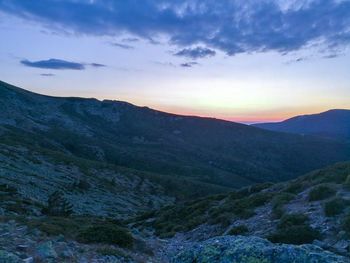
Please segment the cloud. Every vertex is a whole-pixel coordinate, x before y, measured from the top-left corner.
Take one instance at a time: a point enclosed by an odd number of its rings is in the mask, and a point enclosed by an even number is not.
[[[145,0],[141,1],[133,0],[126,1],[120,0],[98,0],[94,1],[80,0],[64,0],[60,1],[44,0],[27,1],[19,0],[1,0],[0,10],[22,18],[39,22],[56,32],[60,30],[66,33],[66,29],[79,35],[112,36],[121,36],[127,33],[141,39],[157,41],[166,37],[172,45],[185,49],[198,45],[211,49],[220,50],[229,55],[235,55],[240,53],[263,52],[274,51],[283,54],[302,49],[316,43],[326,47],[342,47],[350,45],[350,1],[328,0],[287,1],[275,0]]]
[[[199,65],[199,63],[195,62],[188,62],[180,64],[181,67],[190,68],[196,65]]]
[[[120,41],[124,42],[137,42],[140,40],[137,38],[125,38]]]
[[[55,74],[49,73],[43,73],[39,75],[46,77],[50,77],[55,76]]]
[[[176,67],[176,65],[171,62],[166,62],[155,61],[151,62],[154,63],[156,65],[168,67]]]
[[[118,47],[124,49],[134,49],[134,47],[129,45],[118,43],[111,43],[112,46]]]
[[[206,48],[201,47],[197,47],[195,48],[191,48],[183,49],[176,53],[175,54],[176,56],[180,56],[187,57],[193,59],[203,58],[208,57],[215,56],[216,54],[217,53],[213,50]]]
[[[340,54],[331,54],[323,56],[323,58],[327,59],[331,59],[336,58],[342,55]]]
[[[84,64],[57,59],[54,59],[50,58],[52,59],[32,62],[28,60],[23,60],[19,62],[24,65],[30,67],[40,68],[49,69],[64,70],[68,69],[73,70],[84,70],[85,68]]]
[[[91,63],[90,65],[93,67],[98,68],[102,67],[106,67],[106,65],[97,63]]]

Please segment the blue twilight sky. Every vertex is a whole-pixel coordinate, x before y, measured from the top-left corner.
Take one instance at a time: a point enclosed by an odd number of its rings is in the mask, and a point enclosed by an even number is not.
[[[0,79],[29,90],[49,95],[93,97],[101,99],[115,99],[174,113],[207,116],[239,121],[264,121],[279,120],[299,114],[319,112],[333,108],[350,108],[350,0],[344,0],[41,0],[0,0]]]

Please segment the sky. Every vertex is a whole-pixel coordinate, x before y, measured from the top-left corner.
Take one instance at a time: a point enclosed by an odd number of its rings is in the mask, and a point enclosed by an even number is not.
[[[74,96],[127,101],[134,104],[177,114],[204,116],[248,123],[252,122],[279,121],[296,115],[316,113],[337,108],[350,108],[350,0],[144,0],[0,0],[0,80],[34,92],[56,96]]]

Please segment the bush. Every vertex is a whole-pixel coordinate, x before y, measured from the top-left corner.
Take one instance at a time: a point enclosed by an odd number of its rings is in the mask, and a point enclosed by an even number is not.
[[[272,215],[273,219],[277,219],[282,217],[284,213],[283,205],[287,204],[287,203],[295,198],[295,195],[290,193],[282,192],[273,198],[272,204]]]
[[[274,184],[270,182],[265,182],[267,183],[263,183],[252,185],[249,190],[251,191],[248,191],[252,194],[253,193],[257,193],[270,187]]]
[[[342,228],[346,231],[349,236],[350,234],[350,211],[349,211],[343,216],[342,223]]]
[[[341,198],[335,198],[326,202],[325,203],[323,207],[324,212],[327,217],[331,217],[339,214],[343,212],[346,207],[347,203],[346,200],[345,200]]]
[[[285,229],[291,226],[297,225],[301,225],[305,224],[308,220],[308,217],[302,214],[285,214],[281,219],[277,227],[279,229]]]
[[[249,209],[250,208],[255,208],[263,205],[271,200],[273,196],[272,193],[264,192],[260,193],[258,193],[251,196],[246,200],[242,200],[242,202],[246,202]]]
[[[346,179],[343,185],[345,189],[350,190],[350,173],[346,178]]]
[[[318,230],[311,228],[307,223],[308,219],[309,218],[301,214],[291,214],[287,215],[284,215],[281,219],[277,227],[277,231],[267,236],[267,239],[274,243],[299,244],[311,243],[320,236]]]
[[[232,227],[228,233],[228,235],[242,235],[248,232],[249,231],[247,227],[243,225],[238,225],[240,226],[236,226]]]
[[[297,245],[308,243],[311,243],[320,236],[317,230],[313,229],[308,225],[294,225],[296,226],[291,226],[285,229],[280,229],[266,237],[268,238],[267,239],[274,243],[296,244]]]
[[[133,244],[133,239],[131,235],[124,229],[120,227],[111,224],[107,224],[102,226],[96,226],[87,228],[79,233],[77,237],[77,240],[82,243],[103,243],[113,245],[117,245],[121,247],[129,247]]]
[[[314,201],[323,200],[332,196],[336,193],[336,190],[332,187],[326,184],[322,184],[314,187],[310,190],[308,197],[308,201]]]
[[[219,224],[224,227],[226,227],[230,225],[231,223],[232,215],[229,213],[224,213],[220,215],[212,218],[208,220],[208,224],[212,225]]]
[[[62,192],[58,191],[56,191],[50,195],[48,199],[48,203],[47,206],[42,209],[42,213],[46,215],[53,216],[68,216],[72,214],[72,206],[65,198]]]
[[[303,184],[302,184],[299,182],[292,182],[284,191],[288,193],[296,194],[302,191],[304,188]]]

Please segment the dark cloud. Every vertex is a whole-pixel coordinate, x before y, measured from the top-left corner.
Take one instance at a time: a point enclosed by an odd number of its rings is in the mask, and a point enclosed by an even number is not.
[[[181,67],[190,68],[196,65],[199,65],[199,63],[195,62],[188,62],[180,64]]]
[[[49,73],[43,73],[39,75],[46,77],[50,77],[55,76],[55,74]]]
[[[97,68],[104,67],[106,67],[106,65],[97,63],[91,63],[90,65]]]
[[[118,47],[124,49],[134,49],[134,47],[129,45],[118,43],[112,43],[110,44],[116,47]]]
[[[49,69],[63,70],[67,69],[74,70],[84,70],[85,68],[84,64],[57,59],[50,59],[48,60],[44,60],[32,62],[27,60],[22,60],[21,63],[22,64],[26,66],[31,67]]]
[[[216,54],[217,53],[213,50],[206,48],[201,47],[197,47],[195,48],[191,48],[183,49],[176,53],[175,54],[176,56],[180,56],[187,57],[193,59],[203,58],[208,57],[215,56]]]
[[[126,38],[122,39],[122,42],[137,42],[140,40],[137,38]]]
[[[342,55],[340,54],[331,54],[323,56],[323,58],[327,59],[331,59],[336,58]]]
[[[118,36],[128,33],[142,39],[157,41],[162,34],[168,36],[171,44],[176,45],[181,48],[188,48],[194,45],[201,45],[207,48],[224,51],[228,56],[242,53],[276,51],[282,54],[299,50],[315,42],[331,47],[342,47],[350,44],[350,1],[328,0],[316,0],[304,1],[308,4],[292,5],[288,8],[280,6],[281,1],[273,0],[145,0],[96,0],[92,2],[85,0],[63,0],[59,1],[45,0],[26,1],[22,0],[1,0],[0,10],[26,19],[38,21],[54,30],[69,30],[78,34]]]

